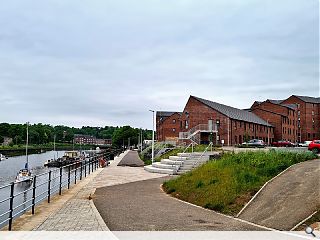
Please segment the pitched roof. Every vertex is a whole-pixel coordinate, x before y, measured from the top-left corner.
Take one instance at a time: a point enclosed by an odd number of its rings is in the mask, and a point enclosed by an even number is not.
[[[176,113],[181,114],[180,112],[176,112],[166,111],[157,111],[156,114],[156,116],[163,117],[169,117],[174,114]]]
[[[314,97],[305,96],[291,95],[294,96],[300,99],[305,102],[312,103],[318,103],[319,105],[320,101],[320,97],[316,97],[318,98]]]
[[[267,99],[272,103],[276,104],[280,104],[285,100],[275,100]]]
[[[204,99],[193,96],[190,96],[196,99],[202,103],[219,112],[223,114],[232,119],[234,119],[249,122],[263,125],[268,126],[272,126],[262,119],[253,113],[248,111],[235,108],[229,106],[214,102]]]
[[[273,104],[279,105],[285,107],[295,110],[297,107],[295,104],[287,104],[281,103],[285,100],[274,100],[268,99],[265,101],[270,102]]]

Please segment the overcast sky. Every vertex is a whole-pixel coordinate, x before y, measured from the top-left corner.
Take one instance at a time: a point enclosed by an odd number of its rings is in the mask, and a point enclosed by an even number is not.
[[[188,97],[192,95],[240,108],[250,107],[254,100],[275,99],[283,99],[293,94],[319,97],[319,0],[290,0],[272,1],[250,0],[141,0],[137,1],[127,0],[45,0],[1,1],[0,11],[0,122],[21,123],[28,121],[33,123],[41,122],[56,125],[80,126],[131,125],[135,127],[152,128],[152,115],[148,109],[182,111]]]

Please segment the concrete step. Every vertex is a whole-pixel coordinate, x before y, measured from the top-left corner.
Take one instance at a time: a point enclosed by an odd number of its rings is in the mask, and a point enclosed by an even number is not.
[[[175,167],[179,165],[172,165],[172,164],[170,165],[158,162],[155,163],[154,164],[153,162],[152,167],[166,169],[175,169],[177,168]]]
[[[187,157],[173,156],[169,156],[169,160],[178,161],[182,161],[187,159]]]
[[[180,170],[175,174],[180,175],[181,175],[185,173],[191,171],[189,170]]]
[[[168,174],[172,174],[170,175],[174,174],[174,170],[172,169],[165,169],[154,167],[150,165],[146,166],[145,165],[144,169],[149,172],[153,173]]]
[[[183,163],[183,161],[175,161],[167,159],[162,159],[161,162],[162,164],[173,165],[182,165]]]
[[[181,170],[189,170],[193,169],[193,166],[191,165],[187,166],[182,166],[179,168],[179,172]]]

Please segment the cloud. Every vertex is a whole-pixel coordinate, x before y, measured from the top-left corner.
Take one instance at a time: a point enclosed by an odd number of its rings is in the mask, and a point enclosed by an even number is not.
[[[256,1],[200,1],[185,0],[165,2],[159,0],[139,1],[45,1],[32,0],[27,2],[13,1],[3,3],[0,12],[0,100],[2,107],[1,121],[16,122],[30,121],[79,126],[84,125],[119,125],[130,124],[137,127],[152,127],[149,109],[162,110],[182,110],[190,94],[242,108],[249,107],[254,100],[285,98],[292,94],[319,96],[319,24],[318,1],[283,1],[276,3]]]

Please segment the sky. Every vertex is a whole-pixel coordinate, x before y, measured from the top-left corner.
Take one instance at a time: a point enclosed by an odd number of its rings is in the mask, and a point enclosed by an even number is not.
[[[152,128],[152,113],[148,110],[163,111],[182,111],[190,95],[196,96],[238,108],[249,108],[255,100],[276,99],[284,99],[293,94],[319,97],[319,0],[290,0],[272,1],[250,0],[141,0],[137,1],[127,0],[11,0],[2,2],[0,8],[0,122],[19,123],[27,122],[36,123],[40,122],[54,125],[83,126],[115,126],[130,125],[135,127]]]

